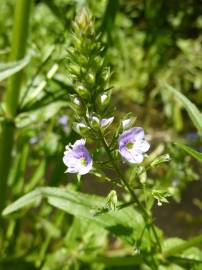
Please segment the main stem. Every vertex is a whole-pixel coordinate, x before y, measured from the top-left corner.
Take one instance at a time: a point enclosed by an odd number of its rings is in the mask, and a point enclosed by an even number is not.
[[[152,231],[156,240],[156,242],[159,248],[159,251],[162,251],[161,244],[154,226],[153,221],[151,218],[151,217],[147,212],[138,199],[135,193],[130,186],[127,181],[122,174],[114,159],[108,146],[100,130],[100,136],[102,143],[109,158],[117,174],[120,178],[123,184],[128,190],[130,192],[131,196],[136,203],[138,207],[142,213],[146,224],[150,225]]]
[[[14,124],[14,120],[17,113],[18,104],[21,86],[22,80],[22,70],[11,76],[8,82],[8,86],[7,90],[5,94],[5,120],[2,125],[0,141],[0,213],[5,206],[7,195],[7,186],[8,178],[10,167],[11,155],[13,146],[15,129]],[[16,4],[15,11],[13,27],[12,40],[11,52],[10,61],[16,61],[22,59],[25,55],[28,33],[28,27],[32,0],[16,0]]]

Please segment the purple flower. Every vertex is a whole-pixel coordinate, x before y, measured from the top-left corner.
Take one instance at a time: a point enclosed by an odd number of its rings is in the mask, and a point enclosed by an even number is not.
[[[127,160],[128,162],[133,163],[140,163],[142,162],[144,157],[143,154],[149,150],[150,146],[148,142],[144,140],[144,132],[143,128],[139,127],[134,127],[136,128],[131,128],[121,134],[118,141],[119,145],[119,151],[123,158]]]
[[[68,122],[69,119],[68,116],[64,115],[62,116],[58,119],[58,123],[61,125],[66,126]]]
[[[91,169],[92,167],[92,159],[86,147],[85,146],[85,140],[83,139],[79,140],[78,140],[71,146],[66,146],[66,150],[64,153],[63,161],[66,166],[68,167],[66,171],[66,172],[73,173],[77,173],[81,175],[87,174]]]

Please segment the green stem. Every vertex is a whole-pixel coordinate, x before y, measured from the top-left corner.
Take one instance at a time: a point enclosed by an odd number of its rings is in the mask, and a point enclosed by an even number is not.
[[[10,78],[8,82],[8,86],[7,90],[5,94],[5,113],[6,119],[2,125],[2,129],[0,141],[0,212],[4,207],[6,202],[7,192],[7,182],[10,166],[11,154],[13,146],[15,129],[14,124],[14,119],[17,113],[18,104],[20,91],[22,80],[22,70],[15,74]],[[11,53],[10,60],[14,61],[22,59],[25,55],[26,47],[28,32],[28,26],[29,20],[32,1],[30,0],[16,0],[16,4],[15,11],[13,27]]]
[[[30,15],[32,0],[26,1],[28,0],[16,0],[16,4],[15,11],[13,27],[12,40],[11,52],[10,59],[12,61],[14,61],[22,59],[25,55],[27,42],[28,32],[29,19]],[[6,112],[8,117],[12,119],[16,116],[19,98],[20,91],[22,80],[22,76],[23,72],[21,71],[13,75],[10,79],[8,83],[8,86],[5,97]]]
[[[150,225],[151,229],[153,233],[160,251],[162,251],[162,248],[155,228],[152,220],[149,214],[148,213],[139,201],[135,193],[128,183],[126,179],[125,179],[116,163],[106,142],[104,137],[103,136],[101,130],[100,133],[100,137],[104,148],[115,170],[117,174],[120,178],[123,184],[127,189],[130,192],[131,196],[136,203],[138,207],[142,213],[145,220],[145,223]]]

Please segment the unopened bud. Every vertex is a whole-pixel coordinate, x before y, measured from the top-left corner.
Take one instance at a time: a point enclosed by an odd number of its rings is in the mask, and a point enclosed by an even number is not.
[[[88,73],[87,76],[87,82],[91,84],[94,84],[95,82],[95,77],[93,73]]]
[[[78,106],[82,105],[81,104],[80,99],[77,97],[76,96],[73,100],[74,104]]]
[[[114,117],[109,117],[111,118],[103,118],[101,121],[101,125],[100,123],[101,130],[104,130],[109,127],[112,123],[114,119]]]
[[[98,56],[94,58],[95,66],[96,64],[97,68],[101,68],[103,66],[103,62],[104,62],[103,58],[102,58],[99,56]]]
[[[104,109],[109,105],[110,101],[110,94],[104,94],[106,93],[102,94],[101,96],[98,96],[97,101],[98,106],[102,109]]]
[[[88,90],[82,85],[78,85],[76,88],[77,93],[82,97],[86,98],[87,96],[88,98]]]
[[[136,118],[135,117],[132,117],[122,120],[122,126],[123,130],[125,130],[131,128],[134,124],[136,120]]]
[[[110,191],[110,192],[107,197],[107,207],[111,210],[115,211],[116,209],[118,199],[117,198],[117,194],[115,190],[114,190]]]
[[[69,68],[69,72],[74,75],[77,75],[77,77],[80,73],[80,67],[77,65],[71,65]]]
[[[139,176],[140,182],[142,184],[146,183],[147,176],[145,168],[141,166],[141,168],[140,166],[138,172]]]
[[[81,30],[85,30],[89,25],[91,23],[90,16],[86,10],[86,9],[83,8],[78,16],[77,15],[76,22]]]
[[[100,121],[98,117],[96,116],[91,116],[90,119],[91,126],[95,129],[98,129],[100,126]]]
[[[110,78],[111,74],[110,69],[108,68],[106,68],[103,73],[102,76],[105,82],[108,82]]]
[[[156,167],[160,164],[162,163],[169,162],[171,159],[169,154],[165,154],[163,155],[162,155],[158,157],[154,160],[152,161],[150,165],[152,168]]]
[[[86,135],[88,133],[89,129],[85,124],[81,123],[73,123],[73,128],[78,134],[82,135]]]

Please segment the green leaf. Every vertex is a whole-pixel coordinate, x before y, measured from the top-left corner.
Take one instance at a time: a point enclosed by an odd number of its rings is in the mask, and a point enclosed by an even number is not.
[[[177,101],[179,101],[183,106],[188,113],[193,123],[197,129],[200,135],[202,136],[202,115],[201,113],[195,105],[187,98],[180,92],[175,89],[169,85],[167,84],[165,84],[166,89],[172,94],[176,97]]]
[[[27,126],[31,125],[34,123],[44,122],[54,117],[60,110],[66,106],[66,102],[62,101],[57,101],[52,103],[40,108],[40,107],[34,110],[29,111],[18,114],[15,120],[16,126],[19,128],[23,128]]]
[[[175,256],[177,254],[183,253],[187,250],[191,248],[201,244],[202,242],[202,234],[199,235],[192,238],[187,241],[177,238],[173,238],[167,239],[164,243],[164,253],[165,257]]]
[[[182,149],[192,156],[199,161],[202,162],[202,153],[199,152],[186,145],[179,143],[175,143],[176,146]]]
[[[32,204],[34,204],[40,200],[41,200],[42,196],[42,193],[40,189],[37,189],[23,196],[17,200],[12,204],[10,206],[6,207],[2,213],[3,216],[7,215],[16,211]]]
[[[28,56],[19,61],[12,62],[5,64],[0,64],[0,81],[2,81],[7,78],[11,76],[17,72],[23,69],[30,61],[30,56]]]
[[[93,213],[96,208],[100,208],[104,206],[106,202],[104,198],[98,196],[85,194],[60,188],[56,188],[44,187],[45,188],[40,188],[25,195],[6,208],[3,212],[4,216],[37,202],[43,198],[45,198],[48,200],[49,204],[70,214],[74,216],[87,219],[93,222],[132,245],[134,245],[140,238],[143,231],[144,231],[145,225],[144,221],[141,215],[131,207],[124,208],[118,211],[110,211],[101,215],[95,216],[94,217]],[[149,242],[148,238],[147,231],[145,231],[142,242],[149,247]]]

